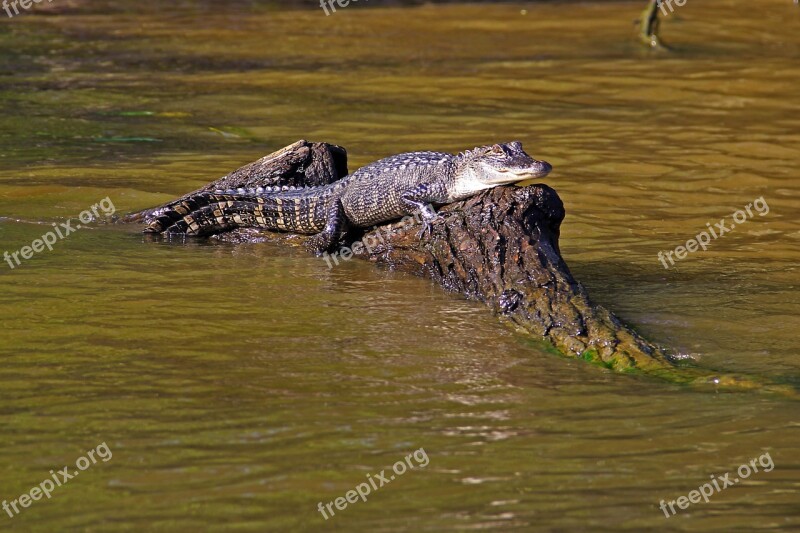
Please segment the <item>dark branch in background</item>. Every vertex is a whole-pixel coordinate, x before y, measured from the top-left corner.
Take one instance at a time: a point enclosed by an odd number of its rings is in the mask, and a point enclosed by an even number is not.
[[[445,289],[485,303],[498,315],[518,329],[550,344],[565,356],[583,359],[619,372],[642,372],[678,383],[709,384],[724,388],[777,390],[793,394],[760,378],[717,373],[677,361],[664,349],[643,338],[602,306],[592,304],[583,286],[574,279],[559,251],[559,232],[565,213],[561,199],[553,189],[543,184],[525,187],[498,187],[468,199],[442,207],[430,231],[419,238],[419,224],[384,224],[369,232],[351,233],[341,245],[343,250],[323,257],[329,267],[353,257],[430,278]],[[346,175],[346,153],[343,147],[299,141],[198,190],[279,185],[318,185],[332,182]],[[301,246],[311,237],[251,229],[239,229],[213,238],[229,242],[271,242]],[[170,204],[127,216],[124,221],[146,222]]]
[[[661,48],[665,47],[660,38],[658,32],[660,28],[659,11],[659,0],[649,0],[648,6],[642,13],[639,20],[639,38],[644,44],[653,48]]]

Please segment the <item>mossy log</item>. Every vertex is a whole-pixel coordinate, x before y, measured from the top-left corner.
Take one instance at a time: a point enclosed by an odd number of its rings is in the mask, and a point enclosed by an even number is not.
[[[717,373],[677,359],[667,350],[645,339],[604,308],[591,302],[584,287],[573,277],[559,250],[559,232],[565,213],[562,201],[552,188],[542,184],[523,187],[512,186],[498,187],[468,199],[441,207],[430,231],[420,237],[417,221],[394,222],[370,229],[350,232],[340,244],[341,248],[324,258],[331,265],[353,256],[382,266],[430,278],[447,290],[485,303],[499,316],[533,337],[550,344],[565,356],[583,359],[619,372],[640,372],[657,376],[676,383],[707,384],[718,388],[786,390],[756,377]],[[298,141],[191,193],[222,188],[286,185],[320,185],[340,179],[347,173],[346,153],[343,148],[325,143]],[[276,242],[301,246],[308,237],[247,228],[243,228],[212,237],[229,242]],[[122,220],[132,222],[146,222],[172,203],[130,215]]]

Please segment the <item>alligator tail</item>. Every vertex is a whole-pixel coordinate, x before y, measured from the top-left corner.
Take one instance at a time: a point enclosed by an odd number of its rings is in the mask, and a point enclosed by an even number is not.
[[[217,193],[201,193],[175,203],[162,212],[144,228],[144,233],[156,233],[179,234],[202,237],[236,229],[248,227],[288,231],[300,233],[315,233],[321,230],[316,217],[318,199],[314,198],[284,197],[269,195],[259,195],[260,191],[252,190],[254,194],[243,194],[236,190]]]

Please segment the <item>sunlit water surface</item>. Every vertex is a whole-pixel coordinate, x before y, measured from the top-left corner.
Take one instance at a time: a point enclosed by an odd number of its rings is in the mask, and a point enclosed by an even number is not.
[[[445,293],[428,281],[351,262],[333,269],[302,251],[267,245],[145,243],[134,227],[88,225],[14,269],[0,262],[0,499],[12,500],[104,441],[113,454],[12,518],[0,511],[0,528],[22,531],[109,530],[462,530],[478,529],[573,530],[796,531],[800,526],[800,437],[797,402],[769,396],[691,391],[643,377],[620,375],[555,355],[539,343],[505,328],[484,306]],[[321,9],[288,10],[275,6],[117,2],[56,1],[2,22],[0,40],[0,252],[17,250],[107,196],[119,213],[158,204],[302,137],[347,146],[352,169],[389,154],[417,149],[456,150],[515,138],[557,169],[547,179],[565,201],[562,253],[595,301],[606,305],[647,336],[714,368],[767,375],[792,384],[798,381],[800,194],[800,10],[789,1],[689,2],[661,23],[673,54],[640,51],[632,36],[641,2],[556,5],[461,5],[394,8],[351,6],[327,18]],[[667,519],[658,506],[766,452],[776,465]],[[410,471],[326,521],[316,509],[421,447],[430,464]],[[656,258],[760,197],[770,208],[668,269]]]

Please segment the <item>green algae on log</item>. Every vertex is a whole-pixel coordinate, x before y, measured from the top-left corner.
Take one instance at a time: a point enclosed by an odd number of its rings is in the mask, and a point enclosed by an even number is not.
[[[565,215],[562,201],[553,188],[540,184],[523,187],[509,186],[497,187],[465,200],[443,206],[428,232],[420,237],[418,223],[387,223],[367,232],[356,230],[349,232],[340,244],[352,256],[390,268],[430,278],[447,290],[483,302],[505,321],[537,339],[544,340],[565,356],[582,359],[618,372],[636,372],[656,376],[671,382],[733,390],[756,389],[794,395],[795,390],[757,377],[715,372],[680,360],[665,349],[644,338],[603,307],[592,303],[585,289],[572,275],[559,250],[560,227]],[[346,151],[338,146],[301,140],[241,168],[195,192],[224,188],[285,185],[318,185],[338,180],[347,173]],[[247,228],[242,228],[213,237],[228,242],[271,242],[302,246],[311,237]],[[171,203],[130,215],[122,221],[147,222]]]

